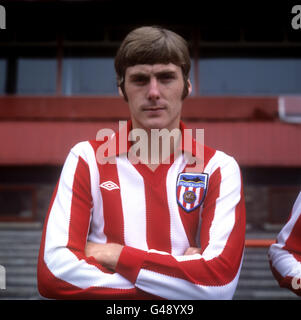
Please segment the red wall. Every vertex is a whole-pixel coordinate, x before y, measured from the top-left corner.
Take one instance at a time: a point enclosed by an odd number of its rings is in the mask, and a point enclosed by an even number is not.
[[[77,142],[89,139],[95,139],[98,129],[105,128],[118,129],[118,120],[127,119],[129,115],[126,103],[119,97],[37,97],[3,96],[0,100],[0,165],[23,165],[62,164],[70,148]],[[241,165],[250,166],[301,166],[301,125],[284,123],[278,119],[278,97],[198,97],[185,100],[183,110],[183,119],[189,128],[205,128],[205,144],[233,155]]]

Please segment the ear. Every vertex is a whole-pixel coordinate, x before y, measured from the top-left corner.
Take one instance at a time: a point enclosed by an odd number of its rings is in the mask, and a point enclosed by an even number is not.
[[[120,96],[123,97],[126,102],[128,102],[128,99],[125,91],[124,90],[124,84],[120,84],[122,85],[118,86],[118,91]]]
[[[184,78],[184,82],[185,81],[183,90],[182,95],[182,100],[184,100],[187,96],[191,94],[192,90],[192,86],[190,80],[190,79],[185,80]]]
[[[124,95],[122,90],[120,86],[118,86],[118,91],[120,96],[124,98]]]
[[[192,85],[190,79],[188,79],[187,82],[188,95],[190,95],[192,91]]]

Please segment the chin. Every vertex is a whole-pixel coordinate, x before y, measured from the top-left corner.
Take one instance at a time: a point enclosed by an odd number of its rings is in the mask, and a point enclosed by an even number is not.
[[[164,121],[158,119],[158,120],[147,121],[145,124],[145,128],[150,129],[162,129],[167,127],[167,125],[169,124]]]

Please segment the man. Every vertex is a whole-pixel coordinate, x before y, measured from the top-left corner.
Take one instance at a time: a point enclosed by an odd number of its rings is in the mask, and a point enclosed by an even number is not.
[[[287,288],[301,297],[301,191],[294,204],[290,218],[278,235],[276,243],[271,245],[268,254],[271,269],[275,278],[281,287]]]
[[[152,153],[133,152],[130,143],[124,148],[117,144],[114,152],[108,147],[107,155],[112,161],[105,161],[98,151],[105,145],[103,141],[82,142],[73,147],[65,163],[50,205],[44,228],[39,257],[38,272],[38,285],[41,295],[49,298],[138,299],[232,299],[239,277],[244,246],[245,224],[245,209],[240,171],[235,159],[221,152],[201,145],[190,137],[191,148],[184,148],[181,138],[186,126],[180,121],[183,100],[192,92],[189,78],[190,64],[189,52],[185,40],[174,32],[158,27],[141,27],[130,32],[121,45],[115,59],[119,91],[128,103],[131,117],[126,128],[126,137],[134,130],[142,130],[147,138],[143,143],[151,150],[153,132],[158,129],[179,130],[173,137],[175,143],[170,145],[168,154],[169,162],[162,155],[163,149],[159,149],[160,164],[151,161]],[[118,142],[123,132],[119,132],[108,140]],[[194,166],[189,159],[196,159]],[[201,147],[203,152],[197,153]],[[139,162],[131,161],[138,158]]]

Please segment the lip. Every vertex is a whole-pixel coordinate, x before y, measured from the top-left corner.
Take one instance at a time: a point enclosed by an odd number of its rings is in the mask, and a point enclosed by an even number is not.
[[[161,107],[163,106],[157,107],[158,106],[154,107],[143,107],[142,110],[145,111],[155,112],[157,111],[164,110],[167,108],[165,107]]]

